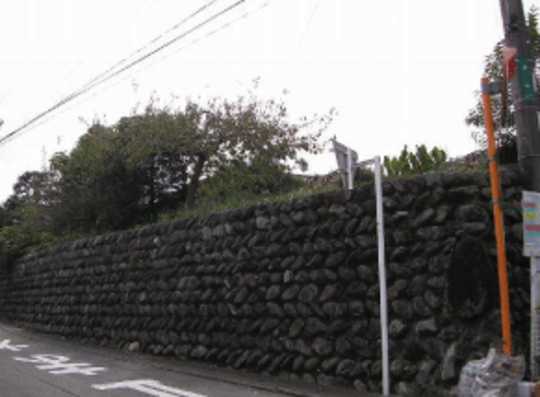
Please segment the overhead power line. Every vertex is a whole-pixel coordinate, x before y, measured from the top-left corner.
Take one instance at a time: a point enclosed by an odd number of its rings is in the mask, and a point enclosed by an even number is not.
[[[217,28],[209,32],[202,36],[195,39],[183,46],[177,49],[173,53],[165,55],[165,56],[145,66],[142,70],[152,66],[156,63],[165,59],[166,59],[172,55],[182,51],[227,29],[239,22],[246,19],[253,14],[269,6],[271,0],[268,0],[257,8],[246,12],[235,18],[223,24]],[[132,77],[130,74],[108,85],[102,86],[100,91],[94,93],[86,98],[82,103],[86,102],[91,99],[94,98],[111,86],[113,86]],[[23,131],[24,134],[48,122],[53,116],[49,114],[37,123],[30,126]],[[61,114],[70,109],[69,107],[56,113],[56,115]]]
[[[246,2],[248,0],[238,0],[235,2],[184,32],[173,37],[149,52],[142,55],[120,68],[109,74],[101,73],[100,76],[93,79],[88,83],[59,101],[52,106],[36,115],[19,127],[13,130],[4,136],[0,138],[0,145],[4,144],[10,139],[38,121],[42,119],[59,108],[72,101],[97,86],[106,82],[163,50],[212,22]],[[126,62],[123,60],[116,63],[118,64]],[[208,6],[214,3],[211,1]]]
[[[262,4],[258,7],[252,10],[247,11],[235,18],[223,24],[215,29],[210,31],[204,35],[193,40],[187,44],[181,47],[173,52],[176,53],[181,51],[187,48],[211,37],[231,27],[235,24],[242,20],[246,19],[251,15],[269,6],[271,0],[268,0]],[[160,60],[167,58],[168,55],[167,55]]]
[[[87,82],[84,87],[89,85],[102,78],[116,69],[134,57],[161,40],[167,35],[181,27],[194,18],[215,4],[218,0],[211,0],[178,22],[162,33],[158,35],[152,39],[147,43],[133,52],[129,55],[122,59],[117,62],[109,68]]]

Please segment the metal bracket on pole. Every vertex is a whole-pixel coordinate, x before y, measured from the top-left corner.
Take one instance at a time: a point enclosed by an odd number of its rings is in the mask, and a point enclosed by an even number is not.
[[[503,82],[499,81],[493,81],[491,82],[483,82],[481,86],[481,92],[482,94],[486,94],[492,96],[502,93]]]

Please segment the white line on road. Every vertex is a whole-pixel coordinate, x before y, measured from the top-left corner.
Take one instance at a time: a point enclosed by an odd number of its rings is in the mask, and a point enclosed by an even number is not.
[[[99,390],[131,389],[155,397],[208,397],[205,395],[199,394],[180,389],[178,389],[164,385],[157,381],[153,380],[132,380],[130,381],[125,381],[121,382],[97,385],[92,385],[93,388]]]
[[[76,374],[88,376],[94,376],[101,372],[107,371],[106,367],[96,367],[91,364],[82,362],[81,363],[71,362],[70,358],[66,356],[51,354],[33,354],[28,357],[11,357],[16,361],[34,364],[36,369],[46,371],[50,374],[57,375]],[[131,380],[113,383],[92,385],[92,388],[101,391],[123,389],[130,389],[155,397],[208,397],[205,395],[196,393],[185,390],[167,386],[158,381],[150,379],[142,379],[138,380]],[[0,342],[0,350],[6,350],[12,352],[18,352],[29,347],[29,345],[21,344],[17,345],[13,344],[10,339],[5,339]]]
[[[5,339],[2,341],[0,341],[0,350],[6,350],[14,352],[19,352],[23,349],[28,348],[29,346],[24,344],[18,345],[11,345],[11,340],[9,339]]]

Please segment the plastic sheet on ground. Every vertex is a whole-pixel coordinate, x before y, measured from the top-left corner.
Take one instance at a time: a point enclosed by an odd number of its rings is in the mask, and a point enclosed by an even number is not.
[[[514,397],[517,389],[515,385],[523,378],[525,371],[525,361],[523,356],[508,356],[491,348],[484,359],[471,361],[464,366],[461,372],[458,388],[458,397]]]

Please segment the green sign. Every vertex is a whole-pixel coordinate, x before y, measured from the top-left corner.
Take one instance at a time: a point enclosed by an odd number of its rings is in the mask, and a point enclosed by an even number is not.
[[[530,59],[518,57],[517,61],[518,71],[518,76],[521,93],[524,100],[535,100],[536,96],[533,72],[533,63]]]

